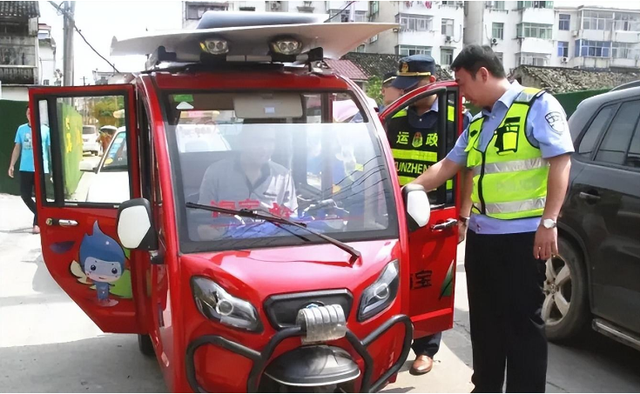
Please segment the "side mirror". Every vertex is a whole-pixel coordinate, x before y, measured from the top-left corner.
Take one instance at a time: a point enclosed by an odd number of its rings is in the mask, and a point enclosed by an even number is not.
[[[142,198],[125,201],[121,204],[118,211],[117,220],[117,234],[123,247],[130,249],[153,250],[158,250],[158,244],[156,235],[152,225],[152,219],[151,205],[149,201]]]
[[[402,194],[407,216],[407,223],[409,231],[412,232],[427,225],[430,218],[430,204],[429,199],[425,190],[421,185],[411,184],[407,184],[402,189]]]

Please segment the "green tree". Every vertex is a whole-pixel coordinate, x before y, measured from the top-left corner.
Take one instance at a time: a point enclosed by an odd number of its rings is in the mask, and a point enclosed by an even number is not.
[[[383,101],[381,89],[382,89],[382,79],[377,76],[372,76],[368,81],[366,87],[366,94],[373,99],[380,105]]]
[[[98,120],[98,126],[101,127],[107,125],[112,125],[116,127],[124,126],[125,118],[118,118],[114,117],[114,112],[118,110],[124,109],[124,97],[120,96],[107,96],[93,100],[93,105],[90,106],[90,112],[92,117]]]

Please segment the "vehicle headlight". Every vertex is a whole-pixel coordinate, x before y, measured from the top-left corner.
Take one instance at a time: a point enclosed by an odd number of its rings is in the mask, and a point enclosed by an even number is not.
[[[253,305],[249,302],[231,295],[215,282],[205,277],[194,277],[191,281],[193,294],[196,305],[202,314],[209,319],[218,321],[223,324],[233,327],[253,332],[258,332],[262,330],[262,325],[257,311]]]
[[[382,311],[390,305],[397,296],[399,285],[399,264],[398,260],[394,260],[387,265],[374,283],[365,289],[361,297],[358,314],[358,321],[364,321],[374,316]]]

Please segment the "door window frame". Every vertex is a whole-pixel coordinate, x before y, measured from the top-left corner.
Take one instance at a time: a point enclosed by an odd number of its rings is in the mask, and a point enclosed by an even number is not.
[[[444,114],[444,116],[440,116],[437,124],[438,130],[444,130],[442,137],[443,144],[438,144],[438,161],[442,161],[454,146],[459,136],[460,124],[460,93],[458,87],[440,83],[436,83],[436,86],[432,85],[428,85],[408,93],[387,107],[393,110],[389,112],[385,111],[380,115],[386,115],[381,120],[386,133],[386,122],[392,118],[397,113],[429,95],[438,94],[438,101],[439,115]],[[430,205],[432,210],[457,207],[458,181],[458,176],[457,174],[452,178],[453,186],[452,192],[454,198],[450,201],[447,200],[446,182],[436,189],[437,201],[439,203]],[[448,123],[448,108],[450,105],[448,101],[448,95],[458,90],[458,98],[453,105],[455,114],[453,127],[455,134],[452,138],[448,138],[451,127]],[[440,142],[440,131],[438,131],[438,138]],[[441,108],[447,109],[441,112]],[[398,174],[394,167],[393,171]]]
[[[123,202],[111,203],[76,201],[68,201],[64,194],[63,158],[62,152],[63,144],[60,138],[57,105],[57,99],[64,98],[102,97],[120,96],[124,98],[125,121],[128,165],[127,170],[129,186],[129,198],[133,198],[135,188],[134,177],[131,167],[133,151],[137,144],[133,143],[132,131],[132,118],[131,112],[133,103],[130,96],[133,90],[126,89],[126,85],[108,85],[109,89],[104,87],[88,89],[80,89],[71,87],[57,93],[60,88],[54,88],[45,92],[37,92],[31,96],[31,101],[38,104],[31,115],[39,132],[34,134],[37,143],[42,144],[42,137],[40,131],[40,102],[45,101],[47,105],[47,112],[49,123],[50,153],[50,164],[51,170],[49,174],[53,180],[53,201],[47,200],[46,191],[47,176],[40,176],[41,190],[39,197],[44,207],[55,207],[59,208],[72,207],[106,209],[115,209]],[[41,147],[40,145],[39,169],[41,174],[44,174]]]
[[[590,156],[586,156],[580,155],[577,151],[572,155],[574,159],[589,164],[605,168],[618,169],[636,172],[640,172],[640,168],[630,167],[623,164],[622,165],[606,162],[596,161],[596,157],[608,132],[610,131],[612,123],[618,114],[623,104],[634,101],[640,100],[640,97],[630,97],[612,102],[604,102],[597,109],[589,121],[584,127],[574,145],[575,147],[579,147],[589,128],[601,111],[609,107],[613,107],[613,111],[609,118],[605,124],[604,129],[600,134],[595,142]],[[636,121],[635,127],[625,153],[625,159],[628,155],[629,151],[634,135],[640,126],[640,115]]]

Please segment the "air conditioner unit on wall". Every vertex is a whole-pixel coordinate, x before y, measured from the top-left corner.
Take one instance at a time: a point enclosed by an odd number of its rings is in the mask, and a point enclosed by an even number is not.
[[[568,57],[562,57],[561,61],[565,64],[568,63],[568,59],[569,61]]]
[[[572,36],[575,37],[577,37],[579,33],[577,30],[573,30],[572,32]]]

